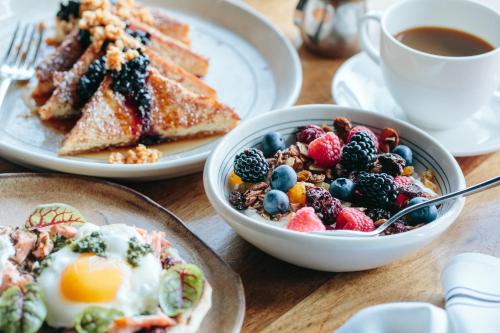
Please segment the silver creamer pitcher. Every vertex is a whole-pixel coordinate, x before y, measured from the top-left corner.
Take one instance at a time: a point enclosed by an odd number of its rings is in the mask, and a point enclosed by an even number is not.
[[[302,37],[307,48],[314,52],[324,56],[333,57],[348,57],[360,51],[359,46],[357,29],[359,20],[366,12],[366,0],[300,0],[296,8],[294,19],[294,23],[299,27]]]

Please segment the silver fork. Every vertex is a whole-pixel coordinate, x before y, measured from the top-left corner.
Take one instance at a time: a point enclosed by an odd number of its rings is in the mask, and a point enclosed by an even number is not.
[[[2,81],[0,85],[0,108],[2,104],[8,89],[12,81],[25,81],[30,79],[35,73],[35,65],[42,41],[44,29],[38,26],[34,23],[22,24],[18,22],[6,53],[0,65],[0,77]]]
[[[404,216],[418,209],[433,205],[436,205],[451,199],[455,199],[464,196],[466,196],[483,191],[490,188],[500,185],[500,176],[496,176],[483,182],[474,185],[464,189],[446,194],[428,201],[417,204],[406,208],[393,215],[391,218],[374,230],[369,232],[365,232],[348,230],[333,230],[318,232],[313,232],[311,233],[335,237],[372,237],[377,236]]]

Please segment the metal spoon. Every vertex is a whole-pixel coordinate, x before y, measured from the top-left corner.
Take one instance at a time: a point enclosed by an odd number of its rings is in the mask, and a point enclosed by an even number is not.
[[[497,176],[488,180],[472,186],[465,189],[450,193],[425,202],[410,206],[398,212],[376,229],[370,232],[366,232],[347,230],[331,230],[319,232],[312,232],[316,234],[338,237],[372,237],[378,235],[394,223],[409,213],[424,207],[438,204],[448,200],[457,198],[463,196],[467,196],[471,194],[477,193],[496,186],[500,184],[500,176]]]

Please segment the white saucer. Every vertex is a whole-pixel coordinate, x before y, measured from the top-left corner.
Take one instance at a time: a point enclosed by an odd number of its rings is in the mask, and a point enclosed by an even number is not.
[[[369,59],[365,53],[359,53],[348,60],[337,71],[332,83],[332,95],[335,102],[339,105],[369,110],[402,120],[408,121],[406,116],[393,99],[385,86],[381,72],[377,65]],[[446,147],[455,156],[470,156],[488,153],[500,150],[500,98],[493,97],[490,102],[477,112],[469,119],[453,129],[442,131],[423,129]]]
[[[182,21],[189,23],[193,49],[210,58],[209,74],[204,78],[208,84],[215,88],[221,101],[234,108],[243,120],[251,118],[260,113],[293,105],[299,95],[302,82],[302,71],[299,57],[289,40],[268,20],[248,5],[238,0],[216,1],[184,0],[142,0],[141,2],[150,7],[164,9]],[[0,156],[31,168],[46,169],[84,175],[131,180],[148,180],[175,177],[199,171],[203,168],[205,160],[221,138],[197,140],[155,146],[163,152],[162,158],[155,164],[125,165],[107,164],[108,152],[67,157],[58,156],[57,151],[64,136],[41,124],[37,116],[32,113],[30,87],[12,84],[0,111]],[[0,1],[0,45],[7,45],[18,20],[31,21],[43,21],[50,26],[59,7],[60,0],[35,1],[31,0]],[[0,48],[1,57],[5,50]]]

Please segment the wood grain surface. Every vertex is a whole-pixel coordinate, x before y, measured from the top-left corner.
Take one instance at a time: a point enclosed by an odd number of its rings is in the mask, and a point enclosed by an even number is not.
[[[381,303],[399,301],[422,301],[442,305],[443,295],[439,280],[441,270],[451,256],[461,252],[480,252],[500,257],[500,188],[495,189],[469,197],[462,213],[454,225],[436,241],[414,254],[386,267],[364,272],[333,274],[304,269],[281,262],[258,250],[236,235],[213,210],[204,193],[201,173],[176,179],[139,184],[126,184],[150,197],[173,212],[187,223],[188,227],[225,259],[241,276],[245,287],[247,306],[243,332],[329,332],[338,327],[357,311],[365,307]],[[332,77],[343,60],[319,58],[299,48],[304,74],[303,88],[297,104],[318,103],[332,103],[330,87]],[[280,27],[294,42],[299,35],[291,23],[296,0],[247,0],[249,4],[255,7]],[[458,159],[469,186],[500,173],[500,152],[483,156]],[[27,170],[0,159],[0,172],[16,172]]]

